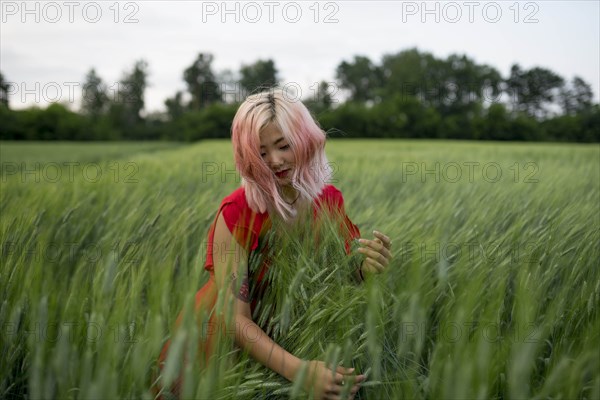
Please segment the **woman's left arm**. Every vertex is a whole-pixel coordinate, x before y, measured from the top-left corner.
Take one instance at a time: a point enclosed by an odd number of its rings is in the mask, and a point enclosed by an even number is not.
[[[382,273],[389,264],[392,258],[391,249],[391,240],[387,235],[375,230],[373,232],[375,238],[372,240],[360,238],[360,231],[357,226],[352,223],[348,217],[345,211],[344,201],[342,193],[337,189],[333,192],[334,198],[333,203],[336,205],[332,208],[336,209],[343,221],[342,226],[343,228],[345,225],[344,234],[346,241],[345,245],[348,256],[353,252],[351,248],[351,241],[355,240],[364,247],[359,247],[357,251],[364,256],[358,267],[354,273],[357,281],[364,281],[367,273]]]

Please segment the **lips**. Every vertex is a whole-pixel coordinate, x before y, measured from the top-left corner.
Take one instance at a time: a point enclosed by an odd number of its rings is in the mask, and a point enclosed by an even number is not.
[[[282,178],[286,177],[289,171],[289,169],[288,169],[278,172],[275,173],[277,177]]]

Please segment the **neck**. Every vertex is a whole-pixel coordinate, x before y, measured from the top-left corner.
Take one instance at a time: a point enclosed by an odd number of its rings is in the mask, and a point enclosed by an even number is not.
[[[288,204],[293,202],[297,200],[299,195],[299,192],[291,186],[287,185],[281,188],[281,194],[283,198]]]

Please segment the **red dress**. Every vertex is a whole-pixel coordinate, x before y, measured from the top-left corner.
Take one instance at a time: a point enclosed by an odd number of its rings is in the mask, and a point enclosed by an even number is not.
[[[203,268],[209,272],[209,281],[195,294],[195,307],[196,313],[203,309],[210,316],[207,326],[212,329],[205,329],[199,344],[199,352],[205,356],[203,362],[207,363],[214,351],[215,342],[220,334],[225,334],[224,329],[218,330],[213,328],[217,326],[214,313],[210,312],[215,305],[218,293],[214,273],[213,252],[214,248],[213,241],[215,227],[218,216],[222,212],[226,225],[239,244],[244,246],[249,255],[259,247],[259,243],[272,226],[268,213],[257,213],[251,210],[246,200],[244,187],[240,187],[223,199],[215,217],[209,229],[206,260]],[[319,211],[326,210],[336,213],[342,217],[340,228],[345,240],[345,251],[349,255],[351,239],[360,238],[360,232],[357,226],[353,224],[345,213],[342,193],[332,185],[326,185],[321,194],[313,201],[313,217],[317,216]],[[249,288],[247,280],[242,283],[238,298],[250,303],[252,314],[259,299],[258,295],[249,300]],[[159,368],[162,372],[170,344],[170,340],[165,343],[159,357]],[[263,278],[269,267],[269,261],[265,260],[255,281],[257,286],[261,285]],[[182,383],[180,378],[173,383],[170,391],[178,397]],[[181,312],[176,321],[176,328],[181,323],[182,315]],[[154,387],[155,393],[159,390],[159,387]]]

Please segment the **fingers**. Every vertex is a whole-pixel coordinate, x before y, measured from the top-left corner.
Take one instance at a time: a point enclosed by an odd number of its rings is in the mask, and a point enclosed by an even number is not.
[[[381,255],[385,259],[391,259],[392,256],[389,248],[385,246],[385,244],[380,241],[376,241],[379,239],[371,240],[361,238],[358,242],[365,245],[368,247],[362,247],[358,250],[363,249],[374,251],[373,254],[377,254]]]
[[[324,393],[325,395],[330,397],[331,398],[338,396],[341,394],[342,388],[339,386],[329,386],[331,387],[327,387]]]
[[[366,375],[363,374],[359,375],[355,375],[352,373],[347,373],[344,375],[340,373],[336,373],[335,378],[334,380],[335,384],[339,385],[340,387],[345,385],[348,381],[352,382],[356,386],[366,380]],[[338,367],[338,369],[340,368],[344,368],[342,367]]]
[[[354,385],[350,393],[350,399],[353,399],[360,388],[360,386],[358,385]]]
[[[385,271],[385,267],[376,261],[371,258],[365,258],[365,264],[363,264],[363,270],[369,272],[374,272],[379,274]],[[365,266],[366,263],[366,268]]]
[[[334,378],[334,385],[333,386],[337,385],[341,386],[345,385],[346,382],[350,381],[355,384],[359,384],[364,381],[367,377],[363,374],[359,375],[354,375],[354,368],[346,368],[341,366],[337,366],[337,371]]]
[[[343,386],[329,385],[331,386],[327,387],[323,394],[324,394],[325,398],[330,399],[342,399],[341,395],[343,391]],[[360,384],[354,384],[351,388],[347,393],[351,398],[357,393],[360,388]],[[364,380],[364,375],[361,375],[361,380]]]
[[[355,368],[347,368],[340,365],[336,367],[336,372],[340,374],[346,375],[350,375],[354,373]]]
[[[343,385],[344,379],[344,375],[340,374],[342,373],[337,372],[335,376],[334,382],[339,385]],[[339,369],[344,367],[338,367],[338,371]]]
[[[342,399],[341,392],[342,391],[326,391],[323,395],[325,399]],[[344,397],[344,399],[347,398],[353,399],[360,388],[360,386],[356,385],[352,387],[352,389],[347,393],[349,397]]]
[[[341,366],[337,366],[333,382],[324,388],[324,398],[329,399],[342,399],[341,395],[344,389],[344,386],[349,382],[353,383],[348,393],[349,398],[353,398],[360,388],[361,383],[366,380],[366,375],[363,374],[354,376],[355,368],[348,368]]]
[[[391,247],[391,240],[389,237],[382,233],[378,231],[373,231],[374,235],[383,242],[384,246],[388,249],[392,248]]]
[[[365,239],[361,239],[361,242],[369,245],[373,248],[362,247],[357,250],[369,258],[366,259],[370,258],[377,262],[383,267],[387,266],[391,257],[391,255],[388,249],[382,246],[382,244],[372,241],[368,241],[362,242]]]

